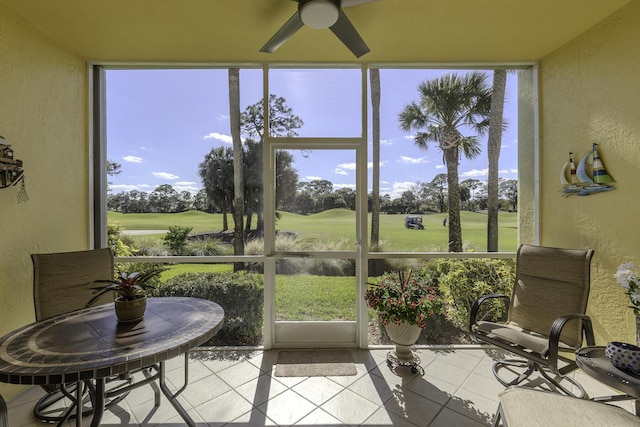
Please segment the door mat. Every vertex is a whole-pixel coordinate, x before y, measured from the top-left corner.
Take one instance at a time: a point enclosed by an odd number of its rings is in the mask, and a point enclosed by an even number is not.
[[[349,376],[356,375],[357,371],[350,351],[344,350],[303,350],[299,351],[279,351],[277,357],[275,375],[277,377],[305,377],[328,376]]]

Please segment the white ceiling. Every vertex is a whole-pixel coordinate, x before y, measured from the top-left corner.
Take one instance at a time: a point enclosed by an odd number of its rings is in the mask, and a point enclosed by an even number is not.
[[[88,60],[113,61],[206,63],[211,62],[381,62],[515,62],[541,59],[622,7],[631,0],[384,0],[345,9],[346,13],[372,51],[357,60],[329,30],[302,29],[273,54],[257,52],[297,9],[296,3],[290,0],[0,0],[6,6],[52,38],[55,42]]]

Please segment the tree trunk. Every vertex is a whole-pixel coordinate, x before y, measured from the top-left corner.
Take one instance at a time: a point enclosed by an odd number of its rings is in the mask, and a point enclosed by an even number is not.
[[[253,213],[251,208],[248,208],[247,210],[246,219],[246,223],[245,230],[248,234],[250,232],[252,224],[252,219]]]
[[[244,178],[243,171],[244,165],[242,143],[240,133],[240,103],[239,80],[239,68],[229,68],[228,72],[229,84],[230,125],[230,127],[233,143],[234,189],[234,255],[244,255],[244,229],[243,225],[244,211]],[[244,263],[234,263],[234,271],[244,270]]]
[[[372,110],[372,158],[373,162],[372,179],[372,203],[371,210],[372,214],[371,227],[371,250],[378,251],[379,239],[380,217],[380,76],[379,69],[370,69],[371,94]]]
[[[223,216],[223,230],[221,231],[227,231],[229,228],[228,224],[228,220],[227,211],[228,211],[226,202],[227,201],[223,202],[222,210]]]
[[[498,172],[503,120],[503,113],[505,93],[506,77],[506,70],[502,69],[497,69],[493,71],[493,85],[491,101],[490,123],[487,147],[488,157],[488,183],[487,187],[488,197],[487,201],[488,205],[487,230],[487,252],[498,252],[498,227],[499,179]]]
[[[449,222],[448,232],[449,240],[448,244],[449,248],[449,252],[462,252],[462,237],[460,217],[460,200],[459,193],[458,170],[459,159],[458,158],[458,148],[456,144],[454,146],[445,150],[445,159],[447,170],[448,194]]]

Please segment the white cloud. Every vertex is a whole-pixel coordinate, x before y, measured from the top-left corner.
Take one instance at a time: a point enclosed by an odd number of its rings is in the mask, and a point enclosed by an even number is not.
[[[337,167],[334,171],[334,173],[341,175],[348,175],[349,173],[342,169],[338,168]]]
[[[466,171],[461,174],[462,177],[488,177],[488,168],[484,168],[486,169],[477,170],[479,169],[473,169],[469,171]],[[517,169],[510,169],[512,170],[503,169],[498,171],[499,176],[500,175],[504,175],[510,173],[517,173]]]
[[[434,168],[438,169],[442,169],[445,168],[445,165],[439,164]]]
[[[355,170],[356,168],[356,163],[343,163],[338,165],[338,168],[349,170]]]
[[[119,192],[126,192],[134,190],[140,190],[139,186],[135,185],[125,184],[115,184],[113,185],[109,185],[109,189],[112,191]]]
[[[122,192],[126,192],[134,190],[147,192],[154,188],[150,185],[146,184],[114,184],[109,186],[109,190],[116,193]]]
[[[353,190],[355,190],[355,184],[333,184],[333,187],[334,191],[344,188],[349,188]]]
[[[173,188],[178,192],[187,191],[191,193],[197,193],[200,189],[200,187],[194,182],[184,181],[180,181],[182,182],[177,182],[173,184]]]
[[[398,160],[399,163],[408,164],[419,164],[428,163],[428,161],[426,157],[414,158],[406,156],[400,156],[400,160]]]
[[[322,180],[322,177],[316,176],[307,176],[304,178],[308,181]]]
[[[394,144],[393,139],[380,139],[380,145],[383,146],[390,146]],[[372,140],[368,142],[369,146],[372,146],[373,144]]]
[[[335,173],[336,173],[344,175],[348,174],[343,170],[355,171],[356,167],[356,163],[342,163],[344,164],[339,164],[337,168],[335,169]],[[367,165],[367,169],[372,169],[373,167],[373,162],[368,162]],[[381,161],[380,164],[381,167],[388,163],[387,161]]]
[[[123,160],[127,162],[134,163],[142,163],[143,159],[140,157],[129,155],[131,156],[127,156],[123,157]]]
[[[229,135],[221,134],[216,132],[212,132],[207,135],[204,136],[204,139],[212,139],[223,142],[223,143],[232,144],[233,140],[231,136]]]
[[[462,172],[460,175],[467,178],[470,177],[487,176],[489,173],[489,169],[471,169],[470,171]]]
[[[404,182],[394,182],[390,191],[387,191],[392,199],[400,197],[404,191],[410,190],[415,184],[415,182],[412,182],[406,181]]]
[[[153,175],[157,178],[169,180],[175,180],[179,178],[179,176],[166,172],[153,172]]]

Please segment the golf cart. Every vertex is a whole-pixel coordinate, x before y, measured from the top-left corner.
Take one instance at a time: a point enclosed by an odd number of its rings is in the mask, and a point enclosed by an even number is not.
[[[409,229],[423,230],[424,229],[424,225],[422,223],[422,217],[420,216],[406,216],[405,219],[405,227]]]

